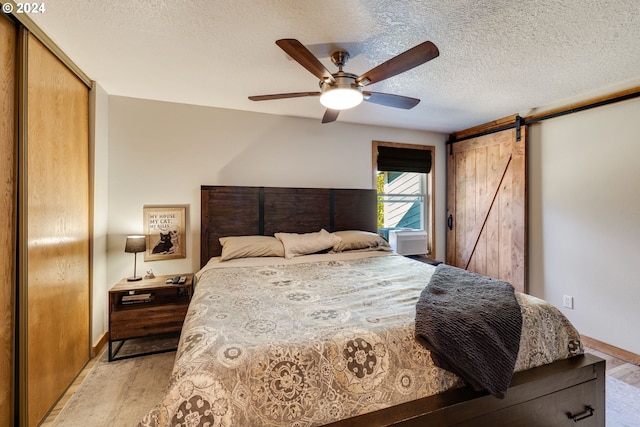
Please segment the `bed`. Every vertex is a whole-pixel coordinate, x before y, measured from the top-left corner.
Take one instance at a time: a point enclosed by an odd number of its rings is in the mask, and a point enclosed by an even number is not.
[[[373,190],[203,186],[201,212],[201,270],[182,332],[170,383],[165,397],[138,425],[143,426],[251,426],[522,425],[571,425],[604,426],[604,361],[583,352],[578,333],[557,309],[536,298],[517,293],[523,324],[515,370],[505,397],[500,399],[469,386],[458,376],[435,365],[428,350],[415,338],[415,303],[437,268],[393,253],[372,235],[376,230],[376,196]],[[334,240],[324,253],[313,253],[313,245],[296,253],[303,235]],[[258,253],[241,238],[224,239],[224,252],[219,237],[266,236]],[[276,235],[282,240],[283,253],[271,247]]]

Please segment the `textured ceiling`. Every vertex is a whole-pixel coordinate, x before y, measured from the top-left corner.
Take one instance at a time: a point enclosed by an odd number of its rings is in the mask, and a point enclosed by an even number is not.
[[[522,0],[518,2],[503,0],[210,0],[46,0],[46,13],[30,16],[89,77],[97,81],[109,94],[320,119],[325,111],[316,98],[300,98],[258,102],[248,101],[249,95],[318,90],[318,80],[273,43],[279,38],[296,38],[316,54],[330,71],[337,71],[328,55],[339,47],[348,49],[352,57],[344,70],[358,75],[425,40],[433,41],[441,51],[439,57],[412,70],[368,87],[369,90],[421,98],[422,102],[410,111],[366,103],[340,114],[339,121],[449,132],[538,108],[640,85],[640,9],[637,0]]]

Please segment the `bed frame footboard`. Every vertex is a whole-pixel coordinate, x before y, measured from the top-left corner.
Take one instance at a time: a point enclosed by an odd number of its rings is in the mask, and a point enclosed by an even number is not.
[[[498,399],[485,392],[475,392],[469,387],[451,390],[436,395],[333,423],[328,425],[333,427],[424,426],[476,426],[481,425],[502,426],[527,426],[538,425],[542,426],[575,425],[605,427],[605,361],[591,354],[585,354],[514,374],[506,399]]]

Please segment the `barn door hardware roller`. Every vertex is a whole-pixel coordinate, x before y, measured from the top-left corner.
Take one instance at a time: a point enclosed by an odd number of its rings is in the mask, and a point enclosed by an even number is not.
[[[516,116],[515,126],[516,132],[516,141],[520,141],[521,139],[521,126],[525,125],[524,124],[524,121],[522,117],[518,115],[519,116]]]

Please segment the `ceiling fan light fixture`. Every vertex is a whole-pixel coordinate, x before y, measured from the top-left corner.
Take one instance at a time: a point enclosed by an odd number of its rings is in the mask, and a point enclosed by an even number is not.
[[[321,82],[321,90],[320,101],[322,105],[329,109],[338,110],[343,110],[352,108],[360,104],[363,100],[363,96],[361,88],[355,81],[356,76],[348,73],[340,72],[334,75],[335,83]]]
[[[335,88],[324,91],[323,92],[320,97],[321,104],[327,108],[337,110],[343,110],[352,108],[360,104],[363,100],[363,95],[361,91],[355,88],[348,87],[350,88]]]

